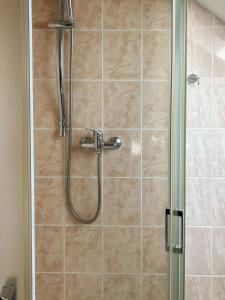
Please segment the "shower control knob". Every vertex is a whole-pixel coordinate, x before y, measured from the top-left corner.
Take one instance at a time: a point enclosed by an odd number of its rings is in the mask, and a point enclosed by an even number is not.
[[[118,137],[112,137],[105,141],[104,138],[102,131],[93,129],[88,129],[91,130],[93,133],[93,138],[91,137],[85,137],[81,139],[81,147],[87,149],[95,149],[97,154],[101,154],[101,152],[105,149],[109,149],[116,150],[120,148],[122,144],[122,142],[120,138]]]
[[[113,138],[108,139],[110,140],[104,141],[104,148],[107,149],[113,149],[115,150],[121,147],[122,143],[121,139],[118,137],[111,137]]]

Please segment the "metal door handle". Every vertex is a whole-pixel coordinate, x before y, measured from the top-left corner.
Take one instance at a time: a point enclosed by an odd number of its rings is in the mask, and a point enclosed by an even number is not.
[[[181,224],[179,232],[180,232],[180,237],[179,244],[174,244],[173,249],[174,252],[177,253],[184,253],[184,229],[185,231],[184,225],[185,227],[184,220],[184,212],[181,210],[174,210],[173,215],[179,217],[181,220]]]
[[[170,209],[165,209],[165,250],[168,251],[170,250],[170,244],[168,236],[169,232],[169,228],[167,227],[169,227],[168,223],[168,219],[170,215]]]

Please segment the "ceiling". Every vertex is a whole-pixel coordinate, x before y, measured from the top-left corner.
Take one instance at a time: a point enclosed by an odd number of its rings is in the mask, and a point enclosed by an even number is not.
[[[219,18],[223,21],[225,22],[225,1],[223,0],[197,0],[199,3],[210,11],[212,12]]]

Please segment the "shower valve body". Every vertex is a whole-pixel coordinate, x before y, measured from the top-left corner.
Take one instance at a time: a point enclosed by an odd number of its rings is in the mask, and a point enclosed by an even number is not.
[[[110,149],[115,150],[121,147],[122,143],[121,139],[118,137],[113,137],[109,139],[106,141],[104,141],[103,134],[102,132],[98,130],[90,129],[93,133],[93,137],[85,137],[81,139],[81,147],[87,149],[95,149],[97,154],[101,154],[104,149]]]

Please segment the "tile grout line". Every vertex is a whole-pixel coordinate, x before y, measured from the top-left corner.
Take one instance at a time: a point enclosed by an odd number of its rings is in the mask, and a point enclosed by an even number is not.
[[[139,280],[140,280],[141,287],[140,294],[140,299],[142,300],[143,298],[143,275],[142,277],[143,269],[143,52],[144,46],[143,41],[144,43],[143,28],[143,22],[144,4],[143,0],[141,0],[141,43],[140,56],[141,62],[140,60],[141,74],[141,96],[140,100],[141,102],[141,110],[140,114],[141,124],[140,123],[141,129],[141,153],[140,157],[141,173],[141,185],[140,196],[141,204],[140,202],[141,216],[141,242],[140,240],[141,246],[140,244],[141,252],[141,258],[140,256],[141,262],[141,275]]]
[[[211,69],[212,75],[212,79],[211,84],[212,82],[211,93],[211,98],[212,96],[211,103],[212,107],[211,118],[211,127],[212,125],[211,134],[211,177],[210,181],[211,191],[211,227],[210,234],[211,240],[210,253],[211,251],[210,260],[210,274],[211,272],[210,281],[210,296],[211,300],[212,300],[213,295],[212,286],[212,261],[212,255],[213,230],[213,146],[212,139],[213,135],[214,117],[214,17],[213,19],[213,32],[211,49],[212,53],[211,61],[212,65],[212,71]]]
[[[105,82],[122,82],[120,83],[127,82],[141,82],[141,79],[138,78],[134,79],[129,78],[125,79],[120,78],[122,79],[110,78],[112,79],[107,78],[109,79],[104,79]],[[73,81],[73,83],[80,82],[90,82],[99,83],[103,80],[102,79],[88,78],[74,78]],[[143,79],[143,82],[168,82],[168,79],[154,78],[150,79]],[[55,78],[42,77],[40,78],[34,78],[34,81],[38,82],[39,81],[57,81],[57,79]],[[210,80],[210,78],[201,78],[201,80]],[[68,82],[69,80],[68,78],[64,78],[65,82]],[[218,80],[225,80],[222,78],[218,78]]]
[[[142,131],[140,130],[147,131],[168,131],[168,129],[166,128],[142,128],[144,129],[138,128],[105,128],[105,131],[129,131],[127,132],[132,131]],[[51,131],[55,130],[55,127],[36,127],[35,130],[38,131],[42,131],[46,130]],[[71,130],[76,131],[80,131],[86,129],[84,128],[74,128]]]
[[[138,274],[137,272],[131,273],[123,273],[125,272],[117,273],[111,273],[105,272],[102,274],[107,275],[129,275],[129,276],[141,275],[142,273],[139,272]],[[103,273],[93,272],[73,272],[69,271],[71,272],[66,272],[66,274],[70,274],[85,275],[100,275]],[[164,277],[168,275],[169,274],[163,273],[146,273],[148,272],[144,273],[143,274],[153,276],[162,276]],[[51,272],[40,271],[35,273],[39,274],[63,274],[63,272],[52,272]],[[207,275],[187,275],[190,276],[209,276]]]
[[[91,29],[86,28],[82,29],[77,29],[73,31],[78,32],[142,32],[140,31],[149,32],[167,32],[171,29],[153,28],[149,29],[145,28],[141,29],[143,28],[137,29],[139,28],[130,28],[126,29],[122,28],[116,29],[106,29],[102,28],[96,29]],[[33,29],[33,32],[53,32],[53,30],[48,28],[42,28],[44,29],[38,28],[40,29]],[[208,29],[207,27],[206,29]]]
[[[120,229],[129,228],[165,228],[165,226],[163,225],[123,225],[119,225],[113,224],[111,225],[103,225],[104,228],[122,228]],[[84,226],[80,224],[63,224],[45,223],[47,224],[40,223],[36,223],[35,226],[38,227],[63,227],[67,228],[72,227],[84,227]],[[204,229],[206,228],[210,229],[211,227],[211,225],[188,225],[185,227],[190,228]],[[85,227],[102,227],[102,225],[101,224],[98,224],[94,225],[86,225]],[[214,229],[218,229],[225,230],[225,226],[213,226]]]
[[[67,177],[59,176],[35,176],[35,179],[40,179],[38,180],[45,179],[53,179],[57,180],[64,179]],[[122,179],[126,180],[133,179],[141,179],[141,175],[140,177],[108,177],[106,176],[103,178],[107,180],[112,179]],[[209,176],[188,176],[185,178],[189,179],[204,180],[209,180],[212,178]],[[154,179],[163,180],[167,180],[167,177],[153,176],[148,176],[144,177],[144,175],[142,178],[147,180],[148,179]],[[95,179],[98,177],[92,176],[73,176],[70,178],[75,179]],[[219,177],[213,177],[213,180],[225,180],[225,177],[223,176]]]

